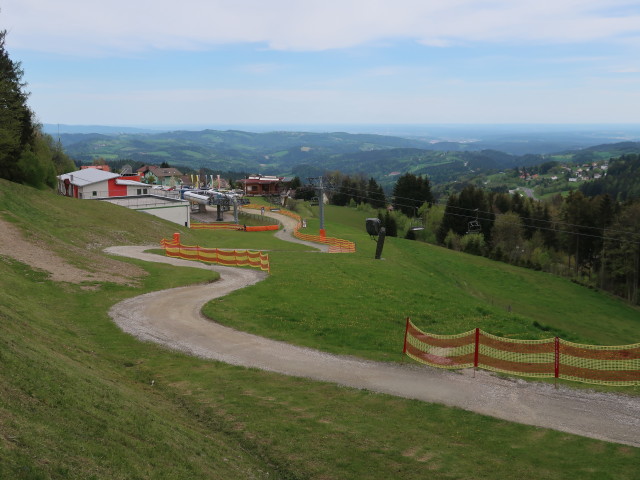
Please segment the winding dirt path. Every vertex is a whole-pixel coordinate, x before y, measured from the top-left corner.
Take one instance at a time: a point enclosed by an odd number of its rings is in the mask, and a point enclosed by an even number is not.
[[[298,222],[294,219],[288,216],[275,213],[269,211],[265,211],[263,216],[267,216],[276,220],[283,225],[283,229],[277,231],[275,235],[278,238],[282,240],[294,243],[302,244],[325,253],[329,251],[329,246],[302,240],[293,236],[293,232]],[[260,210],[250,209],[244,209],[244,211],[254,214],[260,214]]]
[[[607,441],[640,447],[640,398],[627,396],[589,392],[564,388],[555,389],[552,385],[495,376],[488,372],[478,371],[474,379],[472,370],[452,372],[414,364],[391,364],[329,354],[241,332],[206,319],[201,313],[202,306],[210,300],[265,279],[265,273],[246,269],[212,266],[143,252],[155,246],[108,247],[107,253],[169,264],[214,270],[221,273],[221,279],[211,284],[185,287],[145,294],[116,304],[109,312],[114,321],[125,331],[143,340],[155,342],[196,356],[245,367],[253,367],[283,374],[330,382],[346,386],[456,407],[510,421],[547,428]]]

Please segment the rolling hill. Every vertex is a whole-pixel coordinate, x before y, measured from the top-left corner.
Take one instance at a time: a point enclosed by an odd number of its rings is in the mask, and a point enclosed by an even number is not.
[[[529,167],[552,160],[563,162],[585,162],[618,156],[624,153],[640,151],[640,143],[632,142],[592,145],[580,150],[564,150],[557,153],[536,153],[512,154],[492,147],[506,146],[503,140],[492,143],[487,141],[471,142],[436,142],[425,139],[366,134],[298,132],[273,132],[259,133],[236,131],[203,130],[166,132],[150,134],[61,134],[61,140],[68,154],[78,161],[89,163],[96,158],[103,158],[108,161],[125,160],[137,164],[159,164],[163,162],[194,169],[205,168],[222,172],[241,172],[300,176],[301,178],[320,175],[327,171],[338,170],[346,174],[363,174],[368,177],[373,177],[383,186],[389,188],[395,181],[394,174],[408,172],[428,175],[434,184],[473,179],[477,175],[483,175],[517,167]],[[534,145],[532,151],[540,151]]]

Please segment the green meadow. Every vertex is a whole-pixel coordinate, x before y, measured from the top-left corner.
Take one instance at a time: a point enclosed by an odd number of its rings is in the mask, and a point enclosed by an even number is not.
[[[402,347],[405,318],[409,317],[422,329],[431,333],[448,334],[462,333],[477,327],[496,335],[524,339],[537,339],[558,336],[574,342],[603,345],[620,345],[640,342],[640,311],[604,293],[588,289],[553,275],[517,267],[419,242],[387,237],[381,260],[374,260],[376,243],[364,232],[366,213],[344,207],[325,207],[325,222],[327,235],[356,241],[357,253],[325,255],[288,251],[270,253],[272,277],[250,289],[239,291],[210,303],[205,309],[206,314],[217,321],[251,332],[336,353],[352,354],[377,360],[397,359]],[[307,230],[316,233],[318,226],[318,219],[310,218]]]
[[[217,320],[242,329],[320,349],[386,361],[400,361],[404,320],[408,315],[427,332],[456,333],[478,326],[493,333],[521,338],[540,338],[557,334],[578,341],[601,344],[638,342],[639,312],[620,301],[557,278],[406,240],[387,238],[382,260],[373,260],[375,244],[364,232],[364,213],[354,209],[327,208],[327,233],[357,242],[358,253],[332,255],[309,252],[305,246],[279,241],[269,232],[190,231],[150,216],[100,202],[69,199],[0,180],[0,218],[18,227],[30,243],[47,246],[75,266],[96,271],[101,261],[118,261],[141,272],[126,285],[100,281],[79,283],[53,282],[47,274],[0,254],[0,479],[18,479],[302,479],[389,478],[478,479],[635,479],[640,461],[640,449],[502,421],[457,409],[197,359],[137,340],[119,330],[108,317],[108,309],[121,299],[160,289],[215,280],[216,273],[106,257],[101,251],[107,246],[130,244],[158,245],[159,240],[180,231],[184,243],[210,247],[270,249],[272,274],[267,280],[209,304],[206,313]],[[317,229],[317,219],[309,218],[309,230]]]

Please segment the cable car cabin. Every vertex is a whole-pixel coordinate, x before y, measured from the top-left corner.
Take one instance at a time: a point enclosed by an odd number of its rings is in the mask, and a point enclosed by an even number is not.
[[[478,234],[482,232],[482,229],[480,224],[477,220],[473,220],[468,223],[468,229],[467,234]]]

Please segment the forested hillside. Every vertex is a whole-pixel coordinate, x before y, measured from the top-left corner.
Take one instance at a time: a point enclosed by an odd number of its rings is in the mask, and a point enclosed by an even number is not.
[[[616,199],[622,201],[634,198],[640,198],[640,155],[636,154],[627,154],[611,161],[606,176],[591,182],[581,185],[580,190],[586,195],[593,196],[607,194]]]
[[[0,177],[16,182],[23,183],[38,187],[54,186],[57,174],[74,169],[75,165],[63,151],[62,146],[55,143],[51,137],[42,133],[41,129],[35,122],[33,113],[27,104],[28,94],[23,78],[23,72],[20,62],[13,61],[5,48],[6,31],[0,31]]]
[[[302,178],[321,175],[328,171],[339,171],[346,174],[362,174],[367,177],[372,177],[389,192],[398,175],[409,172],[418,175],[428,175],[434,184],[453,182],[474,182],[476,178],[509,169],[532,167],[552,161],[560,163],[579,163],[605,159],[631,152],[640,152],[640,144],[632,142],[602,145],[574,151],[565,151],[555,154],[528,153],[516,155],[489,148],[478,150],[479,146],[487,143],[430,142],[424,139],[410,139],[385,135],[337,133],[285,132],[254,133],[234,130],[230,131],[205,130],[201,131],[180,131],[151,134],[63,134],[61,138],[66,150],[74,159],[89,164],[100,158],[108,162],[128,161],[139,165],[167,163],[196,170],[203,168],[215,171],[246,172],[273,175],[293,175]]]

